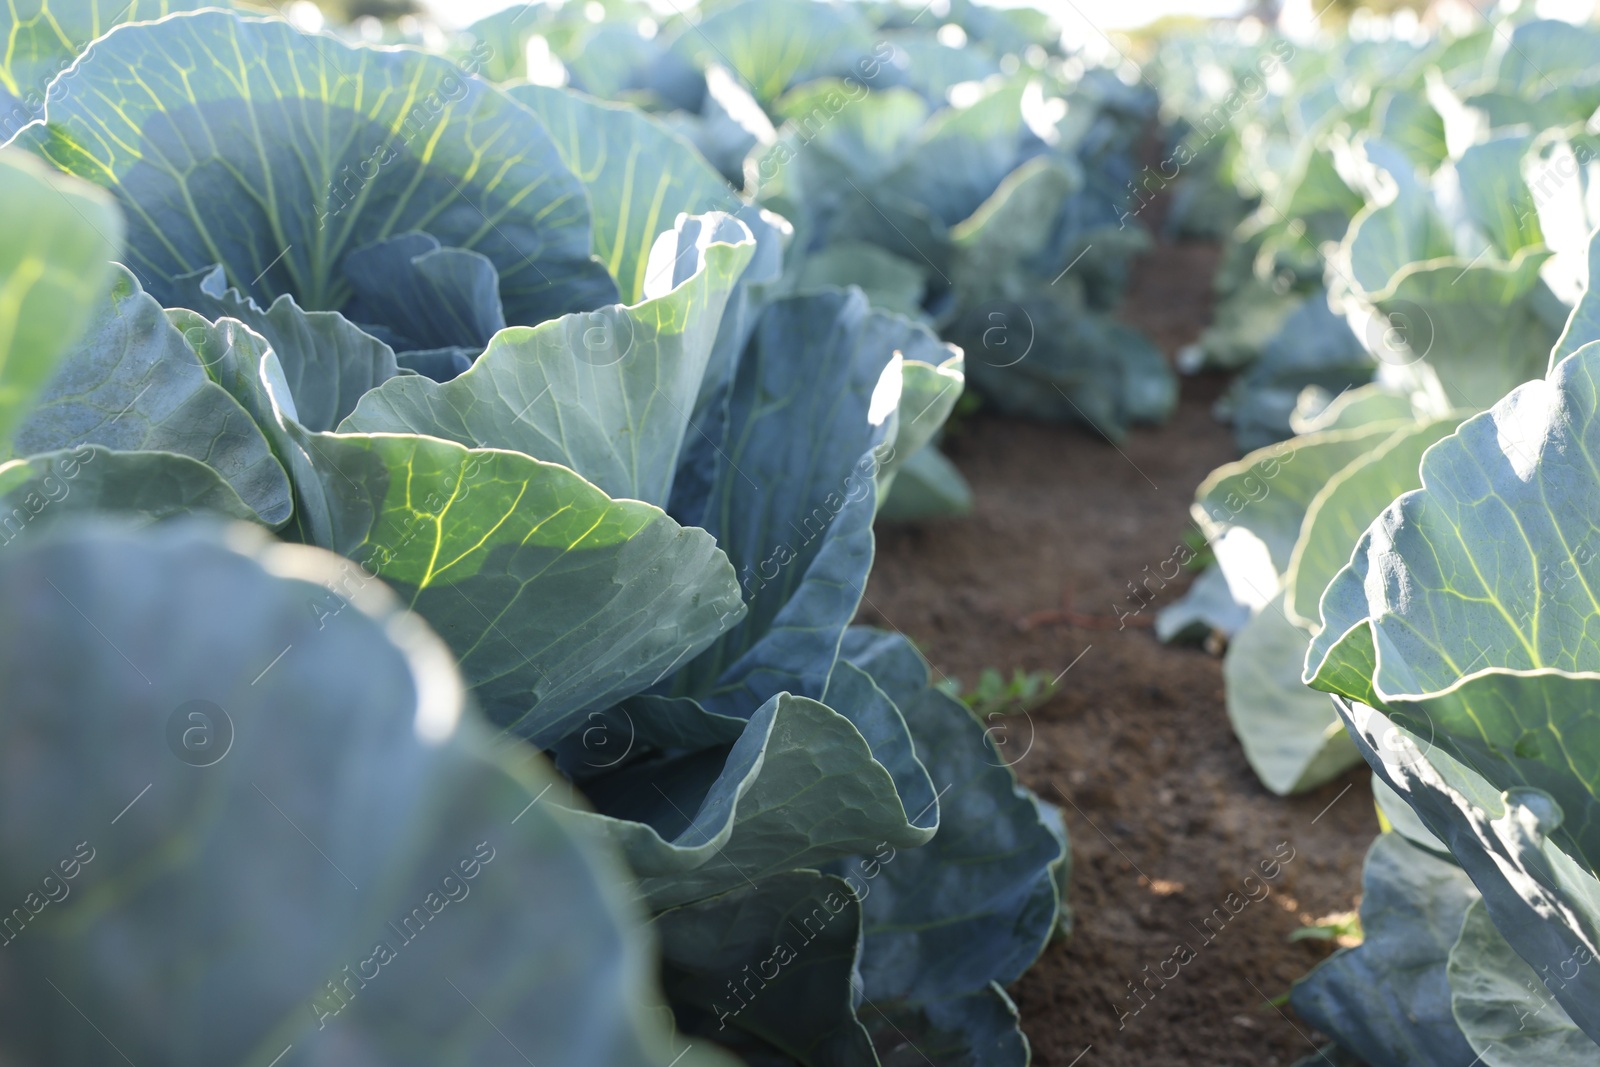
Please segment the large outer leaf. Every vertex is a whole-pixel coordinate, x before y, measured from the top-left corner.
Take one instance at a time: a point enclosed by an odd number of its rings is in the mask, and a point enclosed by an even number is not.
[[[1562,325],[1551,313],[1563,309],[1551,297],[1538,273],[1550,254],[1539,245],[1519,252],[1508,264],[1486,262],[1471,266],[1465,259],[1415,264],[1403,269],[1388,288],[1371,298],[1381,321],[1411,323],[1412,337],[1420,339],[1409,351],[1436,371],[1444,389],[1444,403],[1451,407],[1481,410],[1519,384],[1544,373],[1546,356]]]
[[[1291,427],[1296,434],[1308,434],[1322,430],[1349,429],[1384,421],[1400,424],[1416,420],[1416,411],[1411,397],[1386,385],[1374,382],[1342,392],[1333,398],[1308,396],[1297,404],[1296,412],[1291,418]]]
[[[118,28],[94,45],[50,90],[45,127],[32,127],[18,138],[60,166],[112,189],[128,213],[130,265],[153,294],[167,304],[178,276],[221,263],[230,285],[267,300],[288,292],[307,310],[340,309],[352,294],[339,266],[346,253],[372,241],[423,229],[448,245],[480,252],[496,265],[508,321],[526,323],[615,300],[615,287],[590,255],[590,216],[582,184],[567,171],[537,116],[445,60],[409,50],[354,48],[334,38],[300,33],[282,21],[246,19],[213,10]]]
[[[5,766],[0,778],[0,886],[9,900],[50,909],[27,923],[0,954],[2,1055],[19,1063],[104,1064],[114,1053],[130,1062],[173,1064],[517,1064],[664,1065],[675,1060],[648,1013],[648,959],[617,889],[619,871],[607,855],[578,840],[550,808],[533,803],[552,778],[539,764],[513,774],[489,757],[485,730],[463,712],[462,688],[443,646],[388,594],[327,553],[269,543],[248,529],[190,525],[146,535],[90,530],[0,559],[0,660],[10,687],[0,722]]]
[[[418,376],[397,377],[367,395],[340,428],[348,432],[407,432],[442,437],[467,446],[510,449],[571,467],[609,494],[666,505],[693,409],[730,294],[756,248],[743,225],[723,215],[723,227],[707,226],[688,279],[666,294],[633,307],[611,307],[499,333],[469,371],[443,385]]]
[[[672,228],[678,215],[737,210],[742,204],[727,183],[688,142],[633,107],[606,104],[573,92],[532,85],[511,87],[508,94],[540,115],[565,163],[588,189],[594,220],[594,251],[615,280],[623,303],[631,305],[670,289],[671,279],[648,277],[652,248],[659,234]]]
[[[718,468],[721,445],[727,431],[733,378],[743,352],[783,274],[785,247],[793,236],[793,228],[782,218],[754,205],[746,205],[734,215],[756,239],[756,251],[728,299],[706,371],[691,415],[691,432],[687,433],[668,505],[669,512],[688,524],[697,524],[704,512]],[[699,255],[689,255],[690,246],[698,248],[729,227],[727,222],[710,225],[720,217],[714,214],[703,220],[687,216],[675,232],[676,243],[661,239],[655,254],[670,254],[676,264],[695,262]]]
[[[1596,64],[1600,64],[1600,38],[1590,29],[1557,19],[1533,19],[1515,27],[1509,35],[1498,31],[1492,45],[1492,59],[1498,62],[1494,80],[1508,89],[1526,96],[1538,96],[1560,85],[1595,81]]]
[[[1401,497],[1375,521],[1323,599],[1324,630],[1314,644],[1306,667],[1309,684],[1378,706],[1503,787],[1530,785],[1549,792],[1566,815],[1559,836],[1589,862],[1600,856],[1600,763],[1595,750],[1595,718],[1600,715],[1600,649],[1595,592],[1600,586],[1600,533],[1591,516],[1600,481],[1590,457],[1600,452],[1600,346],[1590,345],[1558,366],[1548,381],[1532,381],[1431,448],[1421,466],[1423,489]],[[1362,681],[1342,682],[1341,671]]]
[[[1393,497],[1385,494],[1385,449],[1420,432],[1416,423],[1383,421],[1352,428],[1320,431],[1264,448],[1213,472],[1197,491],[1194,517],[1216,542],[1220,569],[1239,598],[1253,600],[1260,610],[1234,636],[1224,661],[1228,715],[1253,770],[1269,789],[1283,796],[1316,787],[1361,761],[1330,706],[1301,682],[1298,669],[1306,654],[1308,635],[1285,604],[1300,578],[1309,542],[1332,562],[1329,577],[1347,557],[1361,527]]]
[[[1381,88],[1374,99],[1372,129],[1379,136],[1405,154],[1406,158],[1424,172],[1431,173],[1449,157],[1444,121],[1425,95],[1406,88]]]
[[[680,526],[652,504],[610,498],[571,470],[508,450],[469,450],[456,443],[421,435],[311,433],[297,423],[275,356],[238,323],[222,319],[204,344],[213,372],[267,430],[296,483],[297,536],[350,557],[397,588],[449,643],[490,717],[545,746],[562,738],[586,710],[604,708],[647,687],[720,634],[742,611],[735,575],[706,532]]]
[[[1364,869],[1361,917],[1365,940],[1361,946],[1340,951],[1294,985],[1290,1000],[1297,1014],[1375,1067],[1462,1067],[1474,1057],[1452,1014],[1446,965],[1468,909],[1477,897],[1468,878],[1457,868],[1413,846],[1397,834],[1382,834],[1369,850]]]
[[[23,126],[41,116],[49,83],[96,39],[120,23],[155,19],[174,11],[191,10],[205,6],[228,6],[224,3],[207,4],[199,0],[10,0],[0,11],[0,38],[6,45],[0,52],[0,142],[10,138]]]
[[[1377,423],[1348,430],[1332,430],[1304,436],[1262,448],[1213,471],[1198,487],[1191,514],[1209,539],[1216,540],[1234,528],[1242,528],[1261,546],[1252,567],[1223,553],[1219,558],[1231,587],[1264,603],[1277,591],[1280,576],[1287,570],[1308,508],[1326,483],[1348,464],[1382,442],[1398,427],[1394,424]]]
[[[1335,697],[1335,704],[1358,747],[1377,776],[1408,802],[1429,832],[1445,845],[1476,886],[1495,925],[1518,954],[1543,974],[1558,973],[1563,980],[1549,989],[1571,1017],[1592,1039],[1600,1028],[1594,1006],[1600,1002],[1600,979],[1586,963],[1600,956],[1600,883],[1586,865],[1573,859],[1553,835],[1560,825],[1560,811],[1548,795],[1525,787],[1503,791],[1424,736],[1415,735],[1372,708]]]
[[[1324,590],[1347,561],[1365,528],[1394,499],[1421,486],[1420,463],[1425,449],[1454,430],[1461,420],[1452,416],[1403,427],[1382,443],[1341,470],[1320,489],[1308,507],[1287,569],[1285,611],[1290,620],[1309,631],[1317,629],[1320,615],[1318,606]]]
[[[727,559],[706,532],[680,526],[656,507],[636,501],[611,499],[570,470],[510,451],[475,450],[427,436],[293,433],[310,455],[318,483],[300,489],[323,494],[331,523],[331,548],[378,571],[447,640],[490,718],[543,745],[566,734],[584,710],[606,707],[644,688],[713,640],[741,612],[736,580]]]
[[[1437,372],[1445,407],[1475,410],[1487,407],[1517,384],[1539,375],[1564,313],[1539,275],[1552,253],[1540,243],[1534,201],[1518,167],[1527,139],[1525,134],[1474,146],[1449,175],[1457,183],[1451,198],[1404,181],[1393,201],[1365,208],[1352,222],[1341,245],[1334,277],[1352,290],[1361,310],[1343,308],[1378,359],[1403,371],[1418,361]],[[1449,206],[1449,221],[1441,209],[1441,202]]]
[[[171,452],[199,460],[214,468],[269,525],[280,525],[290,516],[289,481],[262,433],[242,406],[209,377],[199,355],[152,297],[143,292],[127,269],[116,267],[111,292],[94,311],[87,334],[65,355],[14,439],[18,452],[49,452],[91,443],[119,451]]]
[[[1431,832],[1402,796],[1397,792],[1380,776],[1374,776],[1371,780],[1375,810],[1379,817],[1379,825],[1383,832],[1395,832],[1405,837],[1409,843],[1441,859],[1450,860],[1449,850],[1440,839]]]
[[[35,394],[49,378],[59,358],[86,328],[92,308],[104,292],[110,277],[109,259],[119,252],[123,235],[121,215],[109,198],[92,187],[52,173],[23,152],[0,151],[0,202],[6,205],[7,221],[4,241],[0,241],[0,457],[8,454],[10,437]]]
[[[78,448],[44,453],[0,464],[0,544],[8,545],[24,534],[33,536],[54,526],[57,522],[86,512],[115,513],[124,519],[154,522],[205,510],[237,519],[255,520],[259,517],[214,469],[190,457],[167,452],[118,452],[90,444]]]
[[[1424,189],[1408,183],[1400,186],[1396,199],[1387,203],[1370,205],[1354,216],[1341,244],[1337,264],[1355,285],[1369,292],[1381,292],[1406,265],[1454,256],[1455,250],[1448,228]]]
[[[729,399],[729,421],[717,458],[711,493],[700,516],[685,516],[710,532],[735,565],[750,608],[747,617],[678,674],[673,690],[698,697],[710,711],[746,716],[780,690],[821,698],[843,632],[859,605],[874,548],[870,524],[876,505],[876,450],[892,433],[902,373],[893,354],[917,343],[925,331],[902,319],[870,311],[861,293],[832,291],[782,299],[768,306],[739,365]]]
[[[1283,796],[1317,787],[1362,761],[1325,696],[1305,687],[1298,673],[1310,639],[1285,616],[1281,592],[1233,635],[1223,661],[1227,713],[1252,769],[1269,790]]]
[[[1164,643],[1178,641],[1201,642],[1215,630],[1230,638],[1252,619],[1251,608],[1234,597],[1221,568],[1214,564],[1206,567],[1193,581],[1183,595],[1161,608],[1156,615],[1154,630],[1158,639]]]
[[[831,876],[800,870],[662,914],[655,922],[663,946],[665,986],[671,999],[692,1009],[691,1029],[737,1047],[740,1032],[752,1035],[807,1067],[859,1067],[877,1062],[868,1035],[856,1018],[851,983],[861,937],[860,907],[847,884]]]
[[[929,841],[940,821],[928,774],[914,754],[900,712],[880,694],[877,708],[866,693],[852,692],[848,702],[835,700],[849,715],[809,699],[776,695],[754,714],[734,746],[637,764],[589,786],[588,793],[601,814],[577,816],[622,846],[648,904],[655,910],[705,898],[774,875],[879,847],[910,849]]]
[[[930,686],[926,664],[904,636],[853,627],[845,641],[846,666],[858,665],[901,708],[939,796],[939,829],[929,844],[915,850],[858,857],[835,868],[862,901],[865,941],[860,969],[865,996],[878,1003],[932,1006],[985,991],[990,983],[1010,984],[1032,964],[1057,928],[1066,847],[1044,815],[1038,800],[1019,785],[986,727],[959,702]]]
[[[1453,1013],[1458,1025],[1485,1067],[1520,1067],[1526,1063],[1553,1067],[1593,1067],[1600,1062],[1600,1046],[1579,1030],[1540,982],[1562,982],[1564,969],[1542,979],[1507,943],[1495,927],[1481,899],[1469,908],[1458,939],[1450,954],[1448,968]]]

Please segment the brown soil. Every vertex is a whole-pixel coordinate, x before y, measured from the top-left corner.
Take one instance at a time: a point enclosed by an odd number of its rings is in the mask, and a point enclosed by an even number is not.
[[[1070,898],[1076,928],[1012,988],[1039,1067],[1116,1067],[1293,1064],[1323,1041],[1288,1010],[1267,1005],[1333,948],[1325,942],[1287,940],[1296,927],[1357,905],[1362,857],[1378,829],[1364,768],[1304,796],[1286,799],[1270,795],[1254,778],[1225,716],[1220,660],[1198,649],[1162,646],[1147,627],[1157,609],[1180,593],[1189,578],[1181,576],[1141,610],[1128,585],[1158,572],[1183,543],[1194,486],[1215,466],[1235,457],[1230,434],[1208,414],[1221,381],[1185,379],[1180,407],[1168,426],[1138,431],[1119,449],[1074,428],[1020,423],[979,414],[946,442],[947,451],[973,485],[976,511],[969,519],[883,528],[861,621],[901,630],[917,641],[939,673],[973,682],[983,667],[1066,672],[1061,693],[1030,715],[1005,720],[1006,750],[1023,782],[1063,808],[1074,846]],[[1169,353],[1196,337],[1208,320],[1215,247],[1163,246],[1139,265],[1124,315]],[[1060,607],[1066,589],[1077,612],[1109,619],[1109,627],[1055,622],[1020,632],[1019,618]],[[1291,849],[1293,857],[1271,883],[1245,879]],[[1116,617],[1135,611],[1129,626],[1118,630]]]

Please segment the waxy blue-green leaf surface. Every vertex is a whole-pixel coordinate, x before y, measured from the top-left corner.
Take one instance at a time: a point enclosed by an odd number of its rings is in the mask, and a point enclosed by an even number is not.
[[[349,432],[419,433],[444,438],[470,447],[508,449],[572,468],[609,494],[665,505],[728,298],[755,249],[743,225],[724,215],[723,226],[705,229],[706,242],[694,252],[687,280],[665,294],[632,307],[614,306],[499,333],[469,371],[442,385],[418,376],[396,377],[365,396],[340,429]]]
[[[152,297],[142,291],[129,271],[116,267],[113,287],[92,314],[87,332],[63,357],[15,437],[16,450],[24,454],[62,450],[89,443],[120,451],[171,452],[199,460],[216,470],[269,526],[282,524],[290,515],[289,481],[262,433],[245,409],[209,377],[200,355]]]
[[[47,90],[52,80],[67,67],[96,39],[123,22],[154,20],[173,12],[207,7],[227,7],[226,0],[210,4],[199,0],[8,0],[0,14],[0,119],[0,143],[42,114]]]
[[[1593,87],[1596,80],[1596,64],[1600,62],[1600,37],[1592,29],[1560,19],[1529,19],[1507,33],[1497,33],[1491,50],[1497,62],[1495,81],[1509,90],[1526,96],[1537,97],[1566,85]]]
[[[853,1067],[877,1062],[868,1034],[857,1019],[851,982],[862,936],[860,906],[841,879],[811,871],[798,871],[734,889],[727,894],[663,913],[656,921],[664,957],[663,980],[670,998],[695,1010],[691,1030],[741,1050],[741,1034],[759,1040],[752,1053],[775,1049],[806,1067]]]
[[[323,495],[330,521],[331,548],[374,569],[450,643],[477,698],[491,718],[540,744],[560,738],[584,710],[608,706],[645,688],[722,633],[741,612],[737,586],[728,560],[704,531],[680,526],[657,508],[638,501],[612,499],[571,471],[509,450],[475,450],[427,436],[376,434],[314,434],[294,428],[293,435],[308,452],[317,481],[301,491]]]
[[[119,452],[96,445],[83,445],[76,448],[42,453],[0,464],[0,544],[8,545],[24,535],[35,536],[54,527],[57,522],[90,513],[115,514],[125,521],[151,523],[203,511],[237,519],[258,520],[257,512],[244,502],[216,470],[188,456],[158,451]]]
[[[879,473],[880,489],[889,485],[906,462],[923,451],[937,437],[961,396],[965,386],[964,355],[955,346],[940,342],[932,333],[917,332],[910,335],[899,350],[902,356],[902,377],[892,454],[881,466]]]
[[[840,640],[860,601],[874,549],[870,524],[876,507],[877,449],[891,438],[902,377],[894,354],[918,343],[926,333],[906,320],[873,312],[859,293],[833,291],[781,299],[768,306],[738,366],[728,402],[729,419],[717,455],[710,496],[699,515],[684,517],[709,531],[734,565],[750,614],[680,672],[672,691],[697,697],[709,710],[746,716],[780,690],[821,698]]]
[[[1528,383],[1430,449],[1422,466],[1423,488],[1399,499],[1375,521],[1322,600],[1324,628],[1307,658],[1308,683],[1377,707],[1432,748],[1424,762],[1398,760],[1367,743],[1369,762],[1398,763],[1385,773],[1473,877],[1497,926],[1522,957],[1537,965],[1595,949],[1600,887],[1589,872],[1600,849],[1593,724],[1600,704],[1600,683],[1594,670],[1596,529],[1587,507],[1600,480],[1592,460],[1600,418],[1600,348],[1590,344],[1559,364],[1548,379]],[[1600,1032],[1586,975],[1554,994],[1586,1033]],[[1383,730],[1382,717],[1357,705],[1345,715],[1369,733]]]
[[[1323,630],[1312,646],[1305,677],[1314,686],[1377,705],[1504,787],[1528,785],[1550,792],[1566,814],[1560,835],[1586,857],[1600,856],[1600,761],[1595,758],[1593,724],[1600,711],[1600,645],[1595,596],[1600,535],[1588,508],[1600,485],[1591,456],[1600,450],[1600,346],[1589,346],[1560,364],[1549,379],[1524,384],[1490,411],[1473,417],[1427,452],[1421,470],[1423,489],[1404,495],[1376,519],[1322,599]]]
[[[606,104],[568,91],[527,84],[509,89],[508,94],[540,115],[566,165],[588,188],[594,223],[594,252],[616,281],[622,303],[631,305],[665,292],[675,284],[663,269],[652,276],[652,250],[659,235],[674,228],[678,215],[736,211],[742,205],[730,186],[690,144],[634,108]]]
[[[249,528],[190,524],[142,534],[96,528],[6,553],[0,564],[0,659],[10,691],[4,710],[0,886],[29,916],[0,952],[0,977],[10,991],[0,1008],[0,1054],[17,1062],[83,1065],[120,1061],[182,1065],[277,1062],[282,1067],[343,1064],[544,1063],[622,1067],[724,1061],[670,1040],[646,1006],[655,1001],[648,950],[621,891],[616,860],[578,837],[550,806],[533,803],[553,779],[541,762],[513,771],[493,755],[443,645],[381,587],[329,553],[272,543]]]
[[[128,215],[128,263],[153,295],[168,302],[177,277],[221,263],[228,283],[263,304],[287,292],[306,310],[339,310],[355,295],[341,268],[346,254],[373,242],[421,229],[448,246],[480,252],[495,265],[508,321],[532,324],[564,312],[612,302],[616,288],[591,254],[589,201],[534,114],[448,61],[412,50],[353,47],[331,37],[302,33],[281,20],[245,19],[221,11],[202,11],[119,28],[95,44],[75,67],[52,85],[43,126],[30,127],[19,139],[61,167],[112,190]]]
[[[1511,388],[1540,374],[1566,312],[1539,277],[1552,252],[1540,242],[1530,191],[1517,168],[1523,137],[1475,146],[1456,175],[1460,206],[1451,205],[1453,218],[1446,218],[1435,195],[1418,186],[1402,186],[1394,201],[1365,208],[1351,223],[1336,259],[1336,277],[1371,313],[1362,339],[1379,360],[1402,370],[1419,362],[1436,371],[1444,395],[1438,399],[1444,407],[1474,410],[1488,407]]]
[[[1445,968],[1467,912],[1477,896],[1469,879],[1456,867],[1417,848],[1397,834],[1380,835],[1369,850],[1364,867],[1361,919],[1365,943],[1336,953],[1294,985],[1290,1000],[1297,1014],[1374,1067],[1464,1067],[1474,1057],[1451,1012],[1451,986]]]
[[[900,708],[938,795],[939,826],[930,843],[915,850],[862,855],[833,867],[862,900],[865,939],[860,970],[866,996],[882,1004],[929,1005],[983,992],[991,982],[1006,985],[1016,980],[1038,957],[1056,930],[1061,903],[1058,870],[1067,850],[1041,812],[1038,800],[1020,786],[1008,761],[1028,742],[1024,727],[981,723],[960,702],[931,687],[925,662],[904,636],[854,627],[846,636],[844,666],[862,670]]]
[[[598,813],[576,816],[596,834],[617,842],[639,881],[642,896],[654,910],[706,898],[768,877],[880,846],[909,850],[930,840],[939,824],[939,811],[928,774],[916,757],[900,711],[879,692],[871,700],[871,681],[864,679],[835,702],[842,712],[807,698],[776,695],[754,714],[735,744],[627,767],[587,787]]]
[[[281,295],[265,310],[235,289],[227,288],[223,271],[219,268],[177,280],[188,288],[176,302],[210,320],[233,318],[264,338],[277,357],[301,425],[315,431],[332,430],[353,409],[364,394],[399,373],[394,351],[386,344],[360,329],[338,312],[302,310],[291,295]],[[187,322],[180,313],[173,312],[174,321]]]
[[[1324,590],[1347,561],[1365,529],[1394,499],[1421,486],[1420,463],[1425,450],[1459,426],[1459,418],[1450,416],[1400,427],[1382,443],[1338,472],[1320,489],[1308,507],[1287,568],[1285,614],[1297,625],[1313,631],[1319,623],[1318,605]]]
[[[1296,794],[1326,783],[1362,761],[1325,695],[1304,687],[1298,672],[1310,638],[1284,614],[1284,595],[1280,592],[1231,636],[1223,662],[1226,707],[1230,721],[1253,771],[1267,788],[1278,795]]]
[[[1191,511],[1197,523],[1212,538],[1233,527],[1243,527],[1264,545],[1273,571],[1279,576],[1288,570],[1306,513],[1320,490],[1341,470],[1387,439],[1399,427],[1392,423],[1375,423],[1348,430],[1331,430],[1270,445],[1214,470],[1198,487]],[[1275,590],[1269,576],[1247,576],[1266,598]]]
[[[1031,1047],[1021,1028],[1017,1006],[997,983],[978,992],[935,1003],[915,1006],[865,1004],[859,1014],[873,1037],[881,1067],[915,1067],[928,1062],[965,1064],[971,1067],[1022,1067],[1031,1062]]]
[[[1430,735],[1413,733],[1375,709],[1336,697],[1334,702],[1354,740],[1373,771],[1411,807],[1431,835],[1443,843],[1480,892],[1491,920],[1515,952],[1541,973],[1559,974],[1562,980],[1548,988],[1570,1016],[1592,1039],[1600,1027],[1594,1008],[1600,993],[1600,981],[1590,964],[1600,952],[1600,884],[1586,863],[1575,859],[1557,837],[1563,814],[1547,792],[1523,787],[1502,790],[1468,766],[1454,759]]]
[[[238,324],[223,319],[211,332],[206,348],[214,373],[267,430],[295,485],[298,537],[354,560],[396,589],[448,642],[481,704],[493,720],[540,744],[552,744],[570,730],[586,710],[601,709],[647,688],[726,629],[743,611],[733,570],[708,533],[678,524],[658,508],[636,500],[614,500],[568,468],[508,450],[473,448],[421,434],[312,433],[297,423],[276,357]]]
[[[454,346],[482,348],[506,323],[499,293],[499,277],[494,264],[480,252],[446,247],[430,234],[411,231],[351,251],[343,261],[344,274],[357,297],[344,311],[348,317],[373,329],[400,351],[427,350]]]
[[[1573,1024],[1547,986],[1565,982],[1570,970],[1584,965],[1575,960],[1543,977],[1531,968],[1500,935],[1481,900],[1470,907],[1449,958],[1448,973],[1452,995],[1452,1012],[1466,1039],[1485,1067],[1514,1067],[1534,1063],[1556,1067],[1593,1067],[1600,1062],[1600,1047]]]

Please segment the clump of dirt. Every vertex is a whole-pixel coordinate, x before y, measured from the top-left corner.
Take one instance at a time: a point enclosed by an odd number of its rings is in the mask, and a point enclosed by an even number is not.
[[[945,442],[947,451],[973,485],[976,511],[968,519],[883,527],[860,621],[900,630],[918,642],[938,674],[974,682],[983,667],[1064,672],[1060,694],[1028,715],[998,720],[993,733],[1024,782],[1063,809],[1073,842],[1073,935],[1051,947],[1013,990],[1039,1067],[1119,1067],[1293,1064],[1323,1041],[1287,1009],[1268,1004],[1334,948],[1327,942],[1288,939],[1294,929],[1357,906],[1362,858],[1377,830],[1367,772],[1362,768],[1309,794],[1287,800],[1269,794],[1255,779],[1227,722],[1219,660],[1201,650],[1161,645],[1148,628],[1156,609],[1181,593],[1189,575],[1161,585],[1183,557],[1193,489],[1212,468],[1235,457],[1230,433],[1208,413],[1225,382],[1206,377],[1184,380],[1179,408],[1169,425],[1138,431],[1117,447],[1074,427],[1029,424],[978,414]],[[1163,246],[1139,264],[1123,317],[1153,337],[1170,356],[1208,323],[1214,246]],[[1018,629],[1023,617],[1059,611],[1066,591],[1072,619]],[[1157,591],[1136,599],[1135,586]]]

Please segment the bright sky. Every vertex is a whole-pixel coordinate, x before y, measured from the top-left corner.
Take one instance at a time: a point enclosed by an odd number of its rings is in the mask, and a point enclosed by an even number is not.
[[[1233,15],[1246,6],[1239,0],[1039,0],[1027,4],[1048,11],[1067,27],[1087,21],[1102,30],[1137,28],[1165,15],[1184,14],[1211,17]],[[521,0],[424,0],[439,20],[453,26],[464,26],[486,15],[525,1]],[[684,0],[651,0],[660,9],[667,13],[684,5]],[[1012,6],[1019,0],[995,0],[997,6]]]

